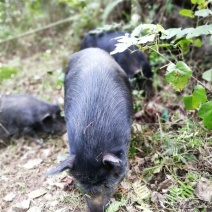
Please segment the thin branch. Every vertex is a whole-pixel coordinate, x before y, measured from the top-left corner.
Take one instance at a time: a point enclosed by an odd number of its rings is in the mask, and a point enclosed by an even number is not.
[[[212,90],[211,90],[202,83],[196,78],[194,76],[190,76],[195,80],[206,89],[211,93],[212,93]]]
[[[28,36],[32,34],[37,33],[44,30],[51,28],[56,26],[67,22],[72,21],[77,17],[75,16],[74,16],[58,21],[45,26],[34,30],[28,31],[22,34],[12,37],[8,38],[4,40],[0,41],[0,44],[11,41],[12,40],[18,39],[23,37]]]
[[[157,53],[166,60],[170,62],[168,63],[174,63],[171,61],[160,53],[160,52],[154,49],[155,48],[147,47],[149,48]]]

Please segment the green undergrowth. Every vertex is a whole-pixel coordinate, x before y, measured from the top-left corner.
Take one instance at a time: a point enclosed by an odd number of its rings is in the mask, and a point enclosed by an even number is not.
[[[182,208],[187,207],[191,210],[195,208],[195,211],[208,211],[212,206],[210,202],[204,202],[198,198],[198,192],[195,193],[195,189],[198,182],[201,178],[206,178],[210,181],[212,181],[211,159],[211,147],[212,143],[210,131],[202,127],[198,124],[188,120],[186,125],[182,126],[176,130],[161,126],[160,130],[152,130],[148,127],[135,124],[130,149],[130,156],[132,164],[131,175],[132,172],[140,170],[140,174],[136,178],[135,182],[141,182],[135,187],[137,188],[142,185],[146,185],[146,190],[141,188],[139,194],[137,194],[137,198],[141,195],[148,195],[140,202],[134,202],[134,208],[139,207],[146,211],[179,211],[179,207],[183,209],[180,211],[186,211]],[[125,199],[129,201],[129,195],[136,190],[131,189],[131,190],[128,194],[128,198]],[[143,204],[146,204],[146,209],[143,209]],[[141,164],[137,161],[144,160]]]

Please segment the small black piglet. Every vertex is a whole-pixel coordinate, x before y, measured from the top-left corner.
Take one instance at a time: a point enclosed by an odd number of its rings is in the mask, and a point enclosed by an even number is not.
[[[0,96],[0,139],[4,140],[8,139],[12,137],[18,137],[26,135],[28,136],[37,137],[37,133],[56,134],[60,134],[64,133],[66,129],[65,126],[65,122],[64,117],[61,116],[61,111],[58,105],[50,104],[46,102],[40,100],[32,96],[23,94],[24,95],[18,94],[13,94],[11,95],[4,95]]]

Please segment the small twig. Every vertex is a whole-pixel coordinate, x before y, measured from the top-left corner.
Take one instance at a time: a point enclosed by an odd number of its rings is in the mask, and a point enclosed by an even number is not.
[[[168,63],[174,63],[171,61],[160,53],[161,52],[157,51],[154,49],[150,47],[149,47],[151,50],[156,52],[157,53],[166,60],[170,62]]]
[[[197,79],[193,76],[190,76],[200,84],[211,93],[212,93],[212,90],[211,90],[202,83]]]
[[[67,22],[72,21],[77,17],[75,16],[73,16],[68,18],[55,22],[40,28],[26,32],[22,34],[12,37],[8,38],[4,40],[0,41],[0,44],[13,40],[18,39],[23,37],[28,36],[32,34],[37,33],[44,30],[51,28],[56,26]]]
[[[0,127],[5,131],[8,136],[9,134],[9,133],[7,129],[0,123]]]
[[[165,137],[164,136],[161,123],[160,120],[159,114],[157,112],[156,114],[158,119],[159,127],[161,138]]]
[[[160,69],[162,69],[168,66],[170,63],[168,64],[163,65],[165,66],[160,67]]]

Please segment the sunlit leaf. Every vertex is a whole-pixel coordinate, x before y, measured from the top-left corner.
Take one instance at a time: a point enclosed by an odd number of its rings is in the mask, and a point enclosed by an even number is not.
[[[202,118],[203,119],[203,123],[208,129],[212,129],[212,101],[209,101],[209,102],[202,104],[198,112],[198,117]]]
[[[191,110],[196,109],[201,105],[199,104],[205,103],[207,100],[206,92],[205,91],[205,87],[204,89],[201,85],[197,85],[194,90],[193,94],[189,96],[185,96],[184,99],[184,103],[187,110]]]
[[[3,199],[4,201],[9,202],[13,201],[14,197],[15,199],[16,194],[12,192],[8,193]]]
[[[141,32],[145,31],[146,32],[151,34],[153,33],[155,34],[159,32],[163,32],[164,30],[164,29],[161,25],[149,24],[142,24],[140,25],[134,29],[131,35],[135,37],[138,36],[140,36]]]
[[[205,3],[206,0],[197,0],[197,4],[200,4]]]
[[[12,207],[13,211],[27,211],[29,209],[31,200],[29,199],[24,199],[22,200],[21,200],[14,205]]]
[[[193,28],[186,28],[182,30],[177,33],[176,38],[180,38],[187,35],[189,33],[193,31],[195,29]]]
[[[192,18],[194,18],[194,12],[191,10],[187,9],[183,9],[179,11],[179,13],[180,15]]]
[[[194,4],[201,4],[205,2],[205,0],[191,0],[191,3]]]
[[[198,38],[196,39],[194,39],[193,42],[193,46],[198,47],[200,48],[202,45],[202,41]]]
[[[153,42],[155,38],[156,35],[155,34],[151,34],[153,35],[139,37],[138,42],[138,44],[144,44],[148,42]]]
[[[184,63],[185,62],[179,61],[176,65],[172,63],[167,67],[166,77],[166,81],[170,83],[175,89],[176,91],[180,91],[181,90],[187,85],[188,81],[192,74],[192,73],[191,69]]]
[[[202,35],[208,35],[212,34],[212,24],[208,25],[203,25],[196,28],[186,28],[182,30],[177,33],[176,38],[178,38],[185,37],[185,35],[187,39],[195,37],[198,37]]]
[[[42,196],[47,193],[44,189],[38,189],[31,191],[28,195],[28,196],[30,199],[34,199],[39,197]]]
[[[189,31],[187,34],[186,38],[199,37],[197,36],[206,35],[212,34],[212,24],[210,25],[203,25],[198,27],[194,29]]]
[[[116,47],[114,51],[110,52],[111,55],[114,54],[125,51],[127,49],[132,45],[136,45],[138,41],[137,42],[137,38],[133,37],[129,37],[129,34],[124,35],[126,36],[121,36],[116,38],[118,42],[119,43],[115,44]]]
[[[202,78],[207,81],[210,82],[212,82],[212,69],[211,69],[207,71],[206,71],[202,74]]]
[[[165,30],[164,33],[160,38],[161,39],[169,39],[173,37],[179,33],[181,32],[181,28],[172,28]]]
[[[196,4],[198,0],[191,0],[192,5],[193,4]]]
[[[41,163],[42,163],[43,160],[39,158],[35,159],[28,160],[28,162],[22,166],[26,169],[32,169],[39,165]]]
[[[185,55],[186,54],[190,51],[190,47],[191,41],[188,39],[181,39],[176,45],[176,46],[179,45],[181,49],[183,54]]]
[[[210,15],[212,15],[212,11],[208,9],[201,9],[203,10],[199,10],[195,12],[195,16],[206,17]]]

